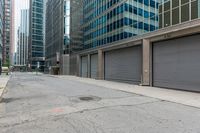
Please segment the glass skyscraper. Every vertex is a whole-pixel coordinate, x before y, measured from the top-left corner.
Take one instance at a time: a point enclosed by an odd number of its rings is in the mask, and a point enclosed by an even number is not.
[[[55,69],[59,68],[59,71],[64,70],[63,66],[64,62],[62,58],[64,58],[64,55],[68,55],[70,46],[69,47],[70,37],[70,0],[48,0],[46,6],[46,32],[45,43],[46,43],[45,47],[46,55],[45,54],[46,59],[46,63],[47,67],[50,67]]]
[[[83,0],[83,25],[84,39],[83,48],[85,49],[92,48],[103,45],[111,43],[131,37],[144,34],[150,32],[154,31],[158,29],[163,28],[188,21],[196,19],[200,17],[200,0]]]
[[[158,17],[159,2],[152,0],[85,0],[83,4],[83,12],[84,16],[83,20],[84,40],[84,49],[91,48],[111,43],[131,37],[143,34],[149,32],[153,31],[159,28]]]
[[[4,0],[0,0],[0,73],[1,73],[2,59],[2,53],[3,39],[3,15],[4,9],[3,11],[4,5]]]
[[[70,23],[70,75],[77,75],[77,52],[81,50],[82,50],[83,44],[83,27],[82,29],[83,21],[83,5],[82,1],[78,0],[69,0],[71,1],[70,8],[70,16],[71,14]]]
[[[44,54],[44,13],[43,15],[44,9],[44,1],[42,0],[30,0],[30,11],[29,18],[30,16],[29,33],[29,56],[28,54],[29,59],[29,63],[32,69],[34,69],[37,67],[38,63],[41,68],[45,67],[44,66],[44,59],[45,61]]]
[[[21,17],[20,26],[18,32],[18,36],[17,51],[17,57],[16,64],[18,65],[27,66],[28,64],[28,43],[29,27],[29,11],[28,9],[25,9],[21,10]]]
[[[64,47],[63,51],[64,49],[64,54],[69,54],[70,44],[69,46],[70,42],[70,0],[65,0],[63,1],[64,3],[64,45],[63,49]]]

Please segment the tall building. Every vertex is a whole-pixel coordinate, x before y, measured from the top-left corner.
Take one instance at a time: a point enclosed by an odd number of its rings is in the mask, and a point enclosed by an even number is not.
[[[28,65],[28,44],[29,28],[29,11],[28,9],[24,9],[22,10],[21,11],[21,17],[20,26],[18,32],[18,36],[17,51],[17,65],[21,65],[26,66]]]
[[[0,0],[0,73],[1,73],[2,59],[2,53],[3,39],[3,18],[4,12],[3,14],[4,10],[4,0]]]
[[[78,0],[71,0],[70,9],[70,16],[71,14],[70,22],[70,75],[77,75],[77,52],[81,50],[82,50],[83,46],[83,27],[82,29],[83,21],[83,5],[82,1]]]
[[[137,1],[135,0],[85,0],[83,4],[83,10],[84,18],[83,16],[84,38],[84,49],[92,48],[103,45],[111,43],[131,37],[139,35],[156,30],[159,26],[158,25],[158,7],[159,3],[157,1],[153,0],[144,0],[146,1],[140,0]]]
[[[108,80],[122,82],[126,82],[139,85],[159,87],[178,89],[180,90],[195,91],[200,92],[200,81],[199,83],[200,75],[199,67],[200,69],[200,21],[199,0],[147,0],[84,0],[83,8],[84,14],[83,26],[84,34],[84,50],[78,52],[77,60],[78,68],[77,70],[78,76],[103,80]]]
[[[4,0],[4,9],[3,26],[3,64],[8,64],[6,65],[12,64],[13,59],[14,45],[14,0]]]
[[[60,73],[63,74],[68,74],[69,72],[69,61],[70,37],[70,0],[48,0],[47,4],[46,5],[46,37],[45,41],[46,43],[45,47],[46,53],[46,60],[47,66],[52,68],[53,69],[59,69]]]
[[[36,69],[39,65],[42,70],[44,67],[45,56],[44,53],[44,1],[42,0],[30,0],[29,17],[29,39],[28,54],[29,65],[32,69]]]
[[[15,58],[15,65],[19,65],[20,63],[19,64],[20,60],[20,42],[19,44],[20,40],[20,27],[18,27],[17,34],[17,44]]]
[[[200,0],[190,0],[192,1],[186,0],[163,0],[165,1],[161,1],[159,7],[159,27],[162,28],[167,27],[173,25],[179,24],[184,22],[189,21],[196,19],[200,17]]]
[[[11,23],[11,26],[10,33],[11,31],[10,35],[11,33],[10,38],[10,64],[13,65],[14,64],[14,60],[15,46],[15,18],[14,20],[15,16],[14,17],[15,13],[15,10],[14,12],[15,6],[15,0],[11,0],[11,21],[10,19]]]

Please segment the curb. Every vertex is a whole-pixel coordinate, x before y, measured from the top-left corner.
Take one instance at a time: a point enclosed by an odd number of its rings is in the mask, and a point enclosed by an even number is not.
[[[166,101],[192,107],[200,109],[200,93],[196,92],[191,92],[187,91],[177,90],[162,88],[145,86],[141,86],[130,84],[117,82],[102,80],[97,80],[88,78],[84,78],[72,76],[63,76],[63,79],[73,80],[88,84],[97,86],[104,87],[110,89],[117,90],[140,95],[158,99],[165,101]]]
[[[0,102],[1,104],[3,94],[5,89],[5,86],[4,88],[0,88]]]
[[[0,87],[0,104],[2,100],[2,97],[3,95],[9,80],[10,80],[10,76],[6,77],[7,79],[5,80],[7,80],[3,87]]]

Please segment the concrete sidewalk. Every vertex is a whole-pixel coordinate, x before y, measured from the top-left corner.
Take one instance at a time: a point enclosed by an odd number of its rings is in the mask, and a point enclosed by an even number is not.
[[[141,86],[123,83],[108,81],[91,79],[87,78],[83,78],[72,76],[56,76],[62,78],[63,78],[67,80],[77,80],[81,82],[98,86],[100,86],[112,89],[128,92],[134,93],[140,95],[146,96],[163,100],[167,101],[181,104],[198,108],[200,108],[200,93],[189,92],[176,90],[166,89],[162,88],[152,87]]]
[[[10,76],[4,75],[0,75],[0,101],[1,103],[3,93],[10,78]]]

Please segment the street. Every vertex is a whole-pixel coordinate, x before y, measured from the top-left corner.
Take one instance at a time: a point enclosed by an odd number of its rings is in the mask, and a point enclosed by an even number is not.
[[[188,106],[148,97],[131,93],[98,86],[81,82],[71,79],[66,80],[65,78],[41,74],[37,75],[30,73],[13,73],[8,84],[0,104],[0,133],[200,133],[200,109],[198,108]]]

